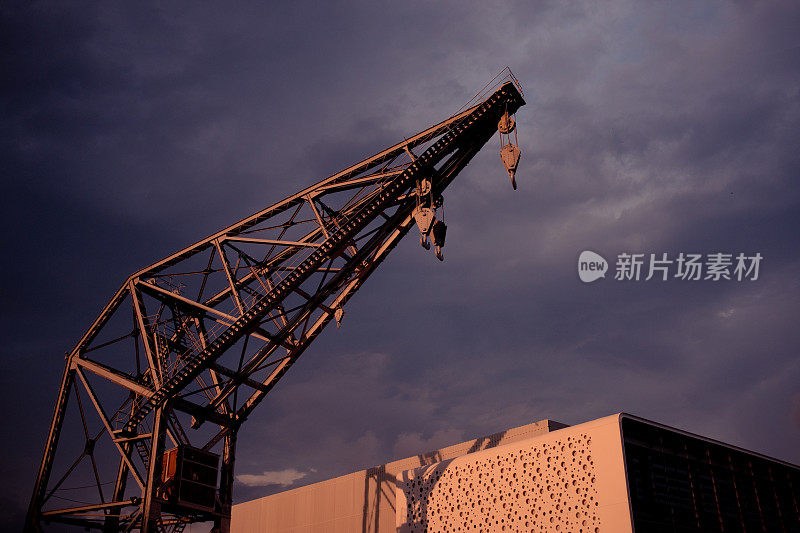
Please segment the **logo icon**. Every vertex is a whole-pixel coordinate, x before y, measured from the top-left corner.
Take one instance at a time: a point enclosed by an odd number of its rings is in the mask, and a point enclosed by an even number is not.
[[[605,278],[605,274],[608,269],[608,263],[602,256],[592,251],[582,251],[578,260],[578,273],[581,280],[586,283],[592,282],[600,278]]]

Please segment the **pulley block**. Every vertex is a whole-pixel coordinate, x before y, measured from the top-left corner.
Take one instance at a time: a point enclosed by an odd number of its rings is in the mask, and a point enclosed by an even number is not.
[[[422,235],[427,235],[430,231],[435,218],[435,213],[433,209],[426,207],[416,207],[413,212],[413,216]]]
[[[514,118],[507,113],[505,113],[501,118],[498,124],[498,131],[502,134],[509,134],[514,131],[516,126]]]
[[[516,190],[515,174],[517,169],[521,154],[520,148],[513,144],[508,144],[503,146],[500,153],[502,161],[511,179],[513,188]]]

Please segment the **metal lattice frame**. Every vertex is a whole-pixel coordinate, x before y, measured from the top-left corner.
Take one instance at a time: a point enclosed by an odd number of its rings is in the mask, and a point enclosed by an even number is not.
[[[331,320],[341,320],[345,304],[411,228],[421,180],[428,180],[437,197],[494,134],[502,114],[515,112],[524,102],[513,77],[478,104],[410,138],[309,187],[128,277],[67,358],[53,417],[26,524],[27,531],[40,530],[42,523],[57,522],[107,530],[182,530],[187,522],[213,520],[225,532],[229,522],[237,429]],[[222,457],[218,502],[216,512],[164,512],[160,504],[161,459],[167,442],[173,446],[187,444],[207,450],[221,449]],[[58,454],[76,452],[77,460],[56,459]],[[63,432],[70,408],[75,421]],[[55,466],[66,473],[54,479]]]

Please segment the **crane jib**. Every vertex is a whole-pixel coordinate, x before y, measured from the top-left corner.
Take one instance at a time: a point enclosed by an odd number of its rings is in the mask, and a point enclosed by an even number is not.
[[[500,132],[502,161],[516,189],[514,177],[519,160],[514,113],[525,103],[515,78],[509,73],[509,80],[471,107],[155,263],[132,274],[110,300],[68,356],[27,517],[26,531],[41,531],[42,521],[101,529],[182,530],[188,522],[214,520],[217,530],[225,532],[230,521],[236,436],[239,426],[330,322],[342,323],[343,307],[416,223],[424,247],[434,246],[441,260],[447,227],[438,215],[444,190],[496,132]],[[86,486],[96,485],[95,501],[76,507],[60,507],[55,502],[64,486],[86,484],[75,465],[91,460],[95,475]],[[60,439],[81,439],[84,432],[87,441],[66,448],[85,450],[64,474],[52,476]],[[62,434],[72,397],[85,431]],[[89,437],[86,410],[93,410],[108,439]],[[220,427],[211,434],[192,431],[206,422]],[[112,493],[104,492],[100,478],[115,479]],[[221,456],[211,450],[223,441]],[[181,477],[186,468],[194,469],[189,477]]]

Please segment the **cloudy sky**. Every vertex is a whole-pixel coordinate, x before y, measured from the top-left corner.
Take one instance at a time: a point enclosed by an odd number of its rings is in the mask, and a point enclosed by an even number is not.
[[[488,2],[308,3],[295,1],[273,5],[4,2],[0,10],[2,211],[2,393],[3,424],[0,505],[14,525],[27,505],[56,393],[63,357],[129,273],[454,113],[506,64],[522,83],[528,104],[518,114],[522,160],[514,193],[491,140],[444,195],[449,234],[444,264],[409,237],[351,301],[342,328],[325,331],[239,432],[237,502],[545,418],[575,424],[622,410],[800,464],[800,280],[800,37],[800,5],[796,2],[536,2],[493,4]],[[760,253],[763,257],[756,281],[615,281],[612,274],[618,253]],[[583,249],[597,251],[613,264],[607,278],[585,285],[577,276],[577,257]]]

